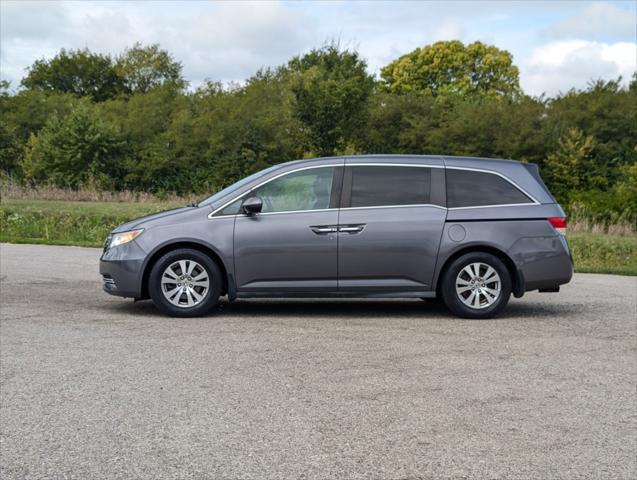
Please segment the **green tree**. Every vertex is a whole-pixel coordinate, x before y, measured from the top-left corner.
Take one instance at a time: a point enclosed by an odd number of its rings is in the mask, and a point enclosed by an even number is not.
[[[51,117],[42,130],[37,134],[32,134],[28,141],[22,166],[26,179],[38,183],[49,183],[54,185],[74,188],[83,185],[92,185],[98,188],[111,189],[118,187],[118,180],[121,176],[121,159],[125,152],[125,146],[117,132],[98,118],[86,103],[79,103],[66,118],[61,119],[57,116]]]
[[[595,138],[594,162],[591,166],[593,175],[607,178],[609,185],[619,180],[622,166],[633,164],[637,162],[637,99],[637,90],[622,89],[620,79],[609,81],[598,80],[590,83],[585,90],[573,90],[550,100],[547,104],[545,123],[546,143],[556,149],[558,140],[567,133],[568,128],[576,128]]]
[[[16,177],[22,177],[20,163],[24,155],[25,147],[30,135],[40,130],[52,115],[66,115],[74,103],[80,101],[71,94],[62,94],[54,92],[45,92],[33,90],[25,90],[15,94],[0,94],[0,169]]]
[[[427,145],[427,152],[500,158],[510,158],[541,163],[548,152],[546,147],[542,120],[545,109],[543,102],[524,96],[514,101],[487,97],[472,99],[459,99],[455,97],[435,102],[435,108],[440,119],[438,130],[430,138]],[[418,129],[420,123],[425,119],[418,119],[411,129]]]
[[[5,98],[9,96],[9,94],[10,82],[5,80],[0,80],[0,98]]]
[[[622,168],[622,179],[615,184],[613,188],[613,192],[616,196],[618,200],[618,204],[625,210],[623,212],[627,220],[632,220],[632,222],[637,223],[637,163],[631,165],[627,165]]]
[[[440,126],[441,109],[437,109],[432,98],[412,93],[396,95],[378,88],[371,95],[368,104],[367,123],[356,134],[356,147],[358,151],[374,154],[393,153],[430,153],[428,145],[433,137],[437,136]]]
[[[433,96],[450,95],[468,96],[511,97],[520,93],[518,68],[513,65],[511,53],[477,41],[466,46],[458,40],[452,41],[441,41],[415,50],[395,60],[381,70],[381,76],[389,90],[394,93],[419,92]]]
[[[223,90],[207,88],[208,93],[204,94],[197,103],[197,124],[204,134],[208,145],[202,160],[200,153],[194,149],[190,155],[199,155],[203,178],[208,178],[210,184],[220,187],[226,186],[246,175],[271,165],[304,157],[302,130],[302,125],[292,112],[292,97],[286,72],[281,69],[273,70],[268,69],[259,71],[242,86]]]
[[[19,166],[18,162],[19,156],[19,144],[14,132],[14,127],[6,122],[4,118],[0,118],[0,170],[10,174],[13,174],[17,173]]]
[[[15,133],[15,124],[7,120],[6,115],[0,115],[0,171],[14,174],[18,167],[18,142]],[[2,80],[0,83],[0,113],[4,110],[4,105],[10,100],[9,91],[9,81]]]
[[[337,45],[332,44],[316,49],[303,56],[292,58],[286,68],[290,75],[291,89],[293,96],[293,114],[302,124],[312,153],[321,156],[332,155],[351,142],[353,133],[364,124],[367,100],[374,86],[373,77],[366,72],[366,64],[356,52],[341,51]]]
[[[117,126],[117,131],[121,132],[130,148],[123,161],[125,173],[123,179],[125,187],[132,190],[159,191],[171,191],[180,179],[173,156],[175,144],[165,136],[173,118],[187,103],[187,99],[169,86],[156,88],[144,94],[134,94],[125,99],[116,99],[96,105],[95,114],[106,123]]]
[[[182,67],[181,63],[174,60],[171,55],[157,44],[146,46],[137,43],[131,47],[126,49],[124,53],[116,58],[116,71],[123,81],[128,91],[132,93],[146,93],[155,88],[167,85],[181,90],[187,85],[181,75]]]
[[[592,153],[595,147],[595,139],[591,136],[587,136],[580,130],[576,128],[570,128],[565,135],[559,140],[558,149],[554,152],[548,155],[544,164],[544,176],[558,200],[567,204],[571,193],[596,187],[603,186],[604,178],[592,176],[594,159]]]
[[[71,94],[82,97],[87,96],[96,101],[102,101],[116,96],[123,91],[124,86],[122,78],[116,73],[111,56],[92,53],[88,49],[67,51],[63,48],[55,57],[49,60],[42,59],[37,61],[28,69],[28,73],[21,83],[24,88],[31,90],[51,91]]]

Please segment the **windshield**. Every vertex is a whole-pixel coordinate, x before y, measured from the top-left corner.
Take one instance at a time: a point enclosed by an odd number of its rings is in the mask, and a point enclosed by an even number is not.
[[[265,175],[270,172],[278,168],[280,166],[276,165],[255,173],[231,185],[198,203],[199,207],[211,205],[227,195],[228,195],[248,184],[254,180]]]

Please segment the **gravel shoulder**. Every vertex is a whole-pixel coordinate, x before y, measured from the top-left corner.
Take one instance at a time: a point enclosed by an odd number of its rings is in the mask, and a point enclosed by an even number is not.
[[[100,249],[0,244],[0,479],[63,478],[73,479],[162,478],[269,479],[290,478],[397,479],[438,478],[600,478],[637,478],[637,277],[579,274],[557,294],[532,293],[512,301],[504,315],[494,320],[471,321],[452,318],[443,307],[416,300],[245,300],[222,304],[207,318],[173,319],[158,315],[151,303],[114,298],[102,292],[97,268]]]

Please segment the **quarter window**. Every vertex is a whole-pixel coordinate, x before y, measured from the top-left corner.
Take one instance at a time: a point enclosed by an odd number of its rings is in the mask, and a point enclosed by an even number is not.
[[[417,205],[430,203],[431,169],[424,167],[378,166],[352,166],[351,198],[350,207],[392,206],[397,205]]]
[[[240,198],[229,205],[223,208],[220,212],[216,214],[218,216],[235,215],[240,213],[241,207],[242,201],[243,203],[244,198]]]
[[[508,181],[498,175],[468,170],[460,170],[447,168],[446,175],[447,206],[451,208],[475,206],[518,204],[532,203],[531,199]]]

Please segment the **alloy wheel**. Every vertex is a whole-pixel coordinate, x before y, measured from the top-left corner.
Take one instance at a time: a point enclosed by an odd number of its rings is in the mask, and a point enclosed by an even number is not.
[[[181,308],[190,308],[195,306],[202,302],[208,294],[210,287],[210,279],[207,270],[200,264],[193,260],[185,259],[176,261],[169,265],[164,271],[161,278],[161,290],[165,298],[172,304]]]
[[[469,264],[460,270],[456,278],[455,283],[456,293],[459,299],[467,306],[474,309],[481,309],[489,307],[495,303],[500,296],[502,287],[500,277],[495,269],[486,263],[476,262]]]

